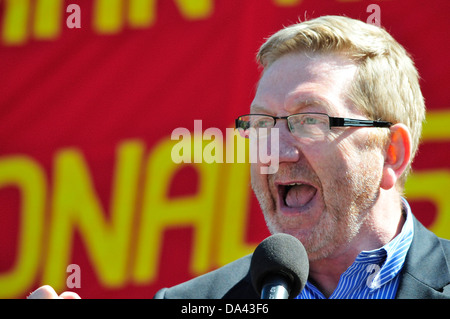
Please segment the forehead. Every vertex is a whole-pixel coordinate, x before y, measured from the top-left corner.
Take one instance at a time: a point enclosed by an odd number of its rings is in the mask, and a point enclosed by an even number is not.
[[[346,98],[349,86],[355,75],[357,67],[352,61],[342,55],[334,54],[295,53],[286,55],[281,57],[266,68],[260,80],[251,108],[252,113],[261,112],[275,113],[280,116],[299,112],[305,108],[309,108],[333,114],[349,111],[348,99]]]

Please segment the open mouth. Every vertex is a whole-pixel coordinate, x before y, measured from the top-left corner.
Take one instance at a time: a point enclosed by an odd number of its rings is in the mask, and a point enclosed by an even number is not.
[[[288,208],[301,209],[305,208],[312,200],[316,196],[317,189],[312,185],[299,182],[293,182],[295,183],[283,184],[284,185],[278,184],[278,191],[282,204]]]

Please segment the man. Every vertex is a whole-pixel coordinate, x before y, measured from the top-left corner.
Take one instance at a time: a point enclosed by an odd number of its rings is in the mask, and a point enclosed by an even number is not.
[[[278,129],[279,143],[279,160],[278,170],[272,174],[262,174],[260,169],[269,163],[254,163],[251,168],[251,182],[271,233],[283,232],[297,237],[307,249],[310,266],[308,282],[297,298],[450,298],[450,273],[447,261],[450,257],[450,242],[436,237],[416,220],[402,195],[404,184],[419,143],[425,108],[418,81],[418,74],[406,51],[386,32],[378,27],[345,17],[325,16],[288,27],[276,33],[263,44],[257,57],[264,70],[249,114],[237,118],[237,126],[245,136],[251,128]],[[176,286],[158,291],[154,298],[260,298],[252,287],[249,271],[251,256],[246,256],[217,270]]]
[[[252,187],[258,199],[271,233],[283,232],[297,237],[306,247],[310,264],[309,280],[298,298],[439,298],[450,297],[450,275],[447,260],[450,255],[450,242],[438,238],[424,228],[414,217],[407,202],[401,197],[405,181],[418,146],[425,113],[425,108],[418,81],[418,74],[406,51],[386,32],[378,27],[345,17],[325,16],[288,27],[276,33],[262,45],[257,57],[264,70],[248,115],[240,117],[236,123],[243,129],[275,127],[279,130],[279,170],[273,174],[260,174],[261,163],[253,164],[251,170]],[[251,256],[247,256],[213,272],[177,286],[159,291],[155,298],[259,298],[252,287],[248,271]],[[359,120],[371,120],[376,122],[354,121]],[[335,118],[353,119],[346,121]]]

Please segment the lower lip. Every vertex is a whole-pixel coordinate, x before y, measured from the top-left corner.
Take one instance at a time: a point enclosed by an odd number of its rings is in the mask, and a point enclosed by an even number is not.
[[[316,188],[316,192],[312,198],[306,204],[299,207],[290,207],[285,204],[284,200],[285,199],[278,195],[279,200],[278,203],[278,207],[280,212],[284,215],[292,215],[305,214],[311,210],[315,205],[318,197],[318,191]]]

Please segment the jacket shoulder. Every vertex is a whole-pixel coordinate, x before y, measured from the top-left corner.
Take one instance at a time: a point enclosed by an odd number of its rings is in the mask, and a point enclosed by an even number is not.
[[[414,218],[414,234],[413,241],[407,255],[400,280],[397,294],[397,298],[402,299],[413,299],[417,298],[426,299],[430,299],[450,298],[450,241],[442,238],[439,238],[434,234],[423,226],[418,220]]]
[[[233,262],[215,270],[175,286],[168,288],[164,288],[158,291],[153,298],[158,299],[230,299],[228,298],[236,299],[245,298],[249,299],[258,297],[252,286],[249,271],[251,259],[251,255],[248,255]]]

